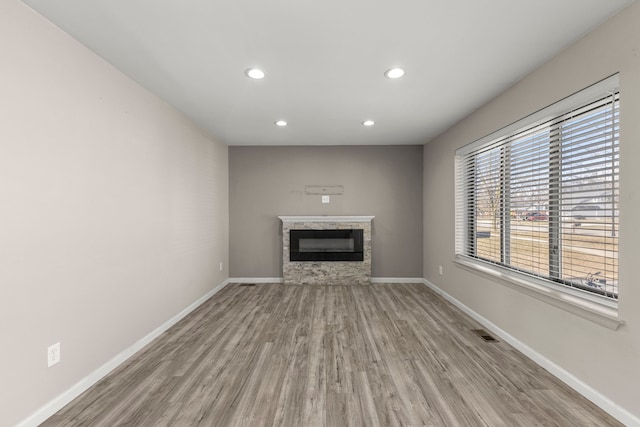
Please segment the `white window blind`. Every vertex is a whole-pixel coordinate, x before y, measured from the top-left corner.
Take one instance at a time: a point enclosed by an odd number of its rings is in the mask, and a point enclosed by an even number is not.
[[[612,299],[617,299],[619,285],[618,274],[619,98],[618,79],[616,75],[580,92],[461,149],[456,154],[456,255],[500,266],[516,272]]]

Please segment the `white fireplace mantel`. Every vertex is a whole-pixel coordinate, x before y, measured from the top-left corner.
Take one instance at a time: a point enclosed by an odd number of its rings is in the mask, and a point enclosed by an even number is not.
[[[374,216],[330,216],[327,215],[323,216],[279,216],[279,219],[283,222],[371,222],[374,218]]]

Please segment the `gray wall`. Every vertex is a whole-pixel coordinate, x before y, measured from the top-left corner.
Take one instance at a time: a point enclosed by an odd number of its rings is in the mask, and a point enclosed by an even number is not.
[[[228,147],[209,138],[185,118],[17,0],[1,0],[0,7],[0,217],[0,426],[11,426],[33,413],[227,279],[227,270],[219,272],[218,262],[228,263]],[[46,347],[61,342],[61,362],[49,369],[46,364]]]
[[[640,192],[635,189],[640,181],[640,120],[640,6],[637,2],[524,79],[512,88],[459,123],[424,148],[424,277],[528,346],[611,400],[613,405],[617,405],[640,417],[640,290],[637,265],[640,258],[640,228],[637,221],[640,208]],[[619,258],[620,282],[619,316],[626,324],[616,332],[540,301],[485,277],[458,267],[454,263],[454,154],[456,149],[496,130],[606,77],[618,71],[621,79],[620,206],[621,217]],[[438,275],[438,265],[444,265],[444,276]]]
[[[372,242],[373,246],[372,273],[374,277],[422,277],[422,146],[327,146],[321,147],[229,147],[230,189],[230,277],[282,277],[281,244],[281,225],[277,215],[374,215]],[[331,204],[322,204],[320,195],[305,195],[305,185],[344,185],[344,195],[331,196]]]

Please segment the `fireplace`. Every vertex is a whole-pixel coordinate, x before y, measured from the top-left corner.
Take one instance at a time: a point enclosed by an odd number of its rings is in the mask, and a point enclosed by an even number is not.
[[[363,242],[363,229],[290,229],[290,261],[364,261]]]
[[[286,285],[363,285],[371,283],[372,225],[373,216],[279,216],[282,223],[282,258],[283,280]]]

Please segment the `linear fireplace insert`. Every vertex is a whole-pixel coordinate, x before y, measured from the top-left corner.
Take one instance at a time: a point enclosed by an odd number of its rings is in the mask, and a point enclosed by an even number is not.
[[[296,230],[292,229],[290,232],[290,261],[363,261],[363,229],[322,229],[308,230],[310,229]]]

